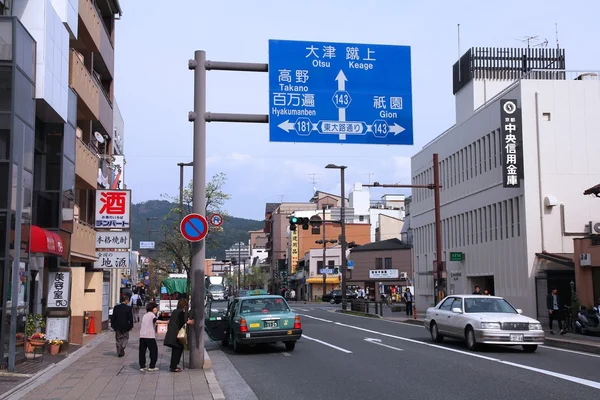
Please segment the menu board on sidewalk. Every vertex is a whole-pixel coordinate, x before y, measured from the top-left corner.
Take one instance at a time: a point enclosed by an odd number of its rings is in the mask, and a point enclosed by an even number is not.
[[[69,326],[69,317],[59,318],[48,317],[46,321],[46,336],[48,340],[57,339],[66,341],[68,340]]]

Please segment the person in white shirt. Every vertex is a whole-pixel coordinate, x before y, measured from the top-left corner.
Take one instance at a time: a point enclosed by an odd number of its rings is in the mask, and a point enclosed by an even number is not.
[[[132,297],[131,298],[131,304],[134,317],[134,322],[140,322],[139,311],[140,306],[143,306],[143,304],[140,297],[138,293],[134,293]]]
[[[142,319],[140,329],[139,356],[139,360],[140,370],[154,372],[159,370],[156,367],[158,356],[158,348],[156,340],[156,333],[155,326],[157,318],[156,316],[158,311],[158,305],[154,303],[148,303],[146,307],[147,312],[145,314]],[[147,348],[150,352],[150,361],[149,368],[146,368],[146,352]]]

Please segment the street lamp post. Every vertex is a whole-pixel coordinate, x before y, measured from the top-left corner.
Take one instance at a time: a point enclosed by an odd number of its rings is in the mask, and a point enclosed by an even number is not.
[[[342,282],[341,286],[342,294],[342,310],[347,310],[346,281],[346,273],[347,267],[346,250],[347,246],[345,228],[346,228],[345,213],[345,170],[348,166],[329,164],[324,168],[329,169],[340,169],[341,187],[341,200],[340,215],[341,233],[340,238],[342,263],[341,267],[342,271]]]
[[[193,162],[185,163],[180,163],[182,162],[176,164],[180,167],[180,185],[179,189],[180,191],[179,195],[180,211],[180,217],[182,220],[184,216],[183,207],[183,203],[184,181],[184,167],[189,166],[193,166],[194,164]]]

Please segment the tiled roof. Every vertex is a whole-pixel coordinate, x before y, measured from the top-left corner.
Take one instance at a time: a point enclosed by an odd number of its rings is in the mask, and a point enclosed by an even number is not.
[[[412,246],[403,242],[400,239],[394,238],[390,239],[366,244],[351,249],[351,252],[370,251],[400,250],[413,248]]]

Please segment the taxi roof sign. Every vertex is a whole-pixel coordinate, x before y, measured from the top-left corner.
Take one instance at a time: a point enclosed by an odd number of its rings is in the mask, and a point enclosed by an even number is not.
[[[269,292],[265,289],[257,289],[253,290],[241,290],[239,295],[240,297],[244,297],[260,295],[267,295],[268,293]]]

